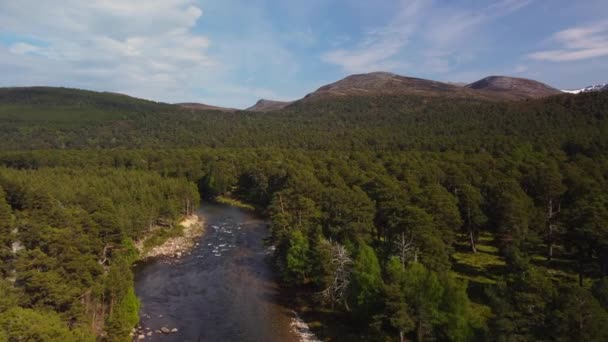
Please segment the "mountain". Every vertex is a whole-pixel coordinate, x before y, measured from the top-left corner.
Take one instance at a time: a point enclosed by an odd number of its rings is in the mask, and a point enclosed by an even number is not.
[[[475,99],[499,101],[510,100],[520,100],[544,97],[561,93],[560,91],[542,83],[533,80],[502,76],[491,76],[470,84],[454,83],[447,83],[418,78],[408,77],[386,72],[372,72],[374,73],[352,75],[334,83],[323,86],[314,92],[307,95],[303,100],[342,96],[393,95],[410,95],[437,96],[455,98],[471,98]]]
[[[280,101],[275,101],[271,100],[261,99],[255,105],[250,107],[246,109],[247,111],[264,112],[279,110],[284,108],[294,102]]]
[[[391,95],[414,95],[437,96],[460,97],[485,97],[472,90],[446,83],[423,79],[403,76],[391,73],[383,72],[372,72],[372,73],[352,75],[341,80],[321,87],[313,93],[306,95],[305,99],[309,100],[311,99],[341,96]]]
[[[465,88],[483,92],[487,94],[494,94],[498,97],[510,100],[520,100],[545,97],[562,93],[562,92],[543,83],[529,79],[503,76],[490,76],[465,86]]]
[[[272,147],[289,149],[382,150],[409,150],[413,149],[440,150],[447,148],[465,151],[489,150],[514,143],[534,143],[542,141],[560,146],[584,150],[601,149],[604,145],[589,145],[589,141],[605,135],[608,128],[607,118],[608,92],[586,93],[575,96],[566,94],[528,101],[473,101],[469,98],[390,95],[370,96],[336,96],[322,97],[314,101],[299,101],[280,110],[263,113],[245,111],[223,112],[212,110],[190,110],[180,106],[159,103],[112,94],[60,88],[0,88],[0,150],[110,148],[153,149],[162,146],[169,148]],[[463,88],[466,93],[475,93],[473,89]]]
[[[590,92],[607,91],[608,91],[608,83],[604,84],[602,84],[590,86],[580,89],[572,90],[562,90],[562,92],[564,92],[574,94]]]
[[[199,103],[177,103],[176,105],[180,106],[184,108],[192,109],[197,110],[214,110],[226,112],[233,112],[238,111],[238,109],[230,108],[215,106]]]

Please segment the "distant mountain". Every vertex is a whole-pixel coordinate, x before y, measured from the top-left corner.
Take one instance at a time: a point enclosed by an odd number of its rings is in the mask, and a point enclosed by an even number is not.
[[[226,112],[233,112],[238,111],[238,109],[215,106],[199,103],[177,103],[176,105],[180,106],[184,108],[192,109],[197,110],[214,110]]]
[[[247,111],[266,112],[283,109],[284,108],[294,102],[279,101],[275,101],[271,100],[261,99],[253,106],[246,109]]]
[[[352,75],[334,83],[323,86],[314,92],[307,95],[304,99],[311,99],[338,96],[343,96],[388,95],[420,95],[441,96],[464,97],[479,97],[477,93],[471,90],[458,86],[446,83],[411,77],[407,77],[385,72],[372,72],[374,73]]]
[[[314,92],[307,95],[304,100],[337,96],[395,95],[410,95],[437,96],[459,98],[470,98],[486,100],[520,100],[544,97],[561,93],[560,91],[542,83],[533,80],[502,76],[491,76],[470,84],[454,83],[447,83],[398,75],[384,72],[372,72],[374,73],[352,75],[334,83],[323,86]]]
[[[588,93],[577,95],[562,94],[548,98],[522,102],[508,101],[487,101],[467,98],[390,95],[322,97],[314,101],[300,101],[281,110],[264,113],[246,112],[221,112],[213,110],[192,110],[180,106],[154,102],[113,94],[61,88],[0,88],[0,150],[37,149],[125,148],[130,149],[178,148],[271,147],[290,149],[336,150],[444,150],[456,145],[459,151],[500,150],[509,144],[547,142],[551,146],[585,150],[594,146],[586,147],[586,139],[601,141],[602,134],[608,129],[608,92]],[[476,90],[465,88],[467,94]],[[601,150],[606,145],[598,145]]]
[[[562,92],[564,92],[574,94],[590,92],[607,91],[608,91],[608,83],[604,84],[602,84],[590,86],[580,89],[572,90],[562,90]]]
[[[465,88],[481,91],[487,94],[494,94],[499,97],[504,99],[519,100],[545,97],[561,93],[562,92],[543,83],[529,79],[503,76],[490,76],[465,86]]]

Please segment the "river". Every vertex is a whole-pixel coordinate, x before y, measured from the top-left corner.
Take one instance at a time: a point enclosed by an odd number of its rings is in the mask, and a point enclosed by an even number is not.
[[[135,273],[135,288],[142,305],[140,310],[141,324],[145,332],[152,332],[152,336],[146,336],[144,341],[299,341],[299,337],[292,328],[294,314],[287,308],[279,304],[279,291],[270,263],[271,251],[262,243],[268,232],[265,222],[246,211],[233,207],[217,205],[204,205],[198,212],[205,218],[206,231],[190,254],[180,259],[157,259],[138,266]],[[177,328],[179,332],[171,334],[159,334],[154,332],[162,327]]]

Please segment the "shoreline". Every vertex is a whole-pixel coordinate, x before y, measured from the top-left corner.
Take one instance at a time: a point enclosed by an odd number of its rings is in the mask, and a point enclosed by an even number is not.
[[[182,233],[178,236],[168,238],[168,239],[161,244],[146,250],[144,245],[148,237],[141,240],[136,243],[136,247],[139,253],[139,262],[146,261],[155,258],[173,258],[178,259],[187,254],[191,249],[197,245],[196,239],[203,235],[205,222],[204,217],[195,214],[184,217],[178,224],[183,227]]]

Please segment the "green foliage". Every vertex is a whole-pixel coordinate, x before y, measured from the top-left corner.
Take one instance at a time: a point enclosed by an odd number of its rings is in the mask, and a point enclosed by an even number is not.
[[[565,215],[565,219],[567,226],[567,231],[566,236],[572,243],[576,251],[579,263],[579,268],[580,281],[582,282],[583,268],[588,265],[589,261],[597,260],[598,268],[603,276],[608,275],[608,196],[604,193],[593,192],[579,198],[569,209]]]
[[[225,204],[231,206],[252,211],[256,209],[251,205],[243,202],[236,199],[224,196],[217,196],[215,199],[216,202],[221,204]]]
[[[56,314],[64,325],[68,322],[75,327],[89,327],[96,307],[107,306],[107,328],[111,328],[110,336],[114,339],[123,340],[138,320],[137,300],[134,293],[131,266],[138,256],[132,241],[146,235],[150,226],[171,224],[186,212],[185,203],[197,204],[198,195],[194,185],[181,178],[166,178],[154,172],[104,168],[59,168],[23,170],[0,168],[0,186],[5,190],[0,197],[0,213],[2,219],[3,238],[8,239],[3,246],[3,258],[8,261],[3,264],[5,274],[14,277],[14,288],[2,285],[4,294],[0,311],[23,307]],[[10,248],[11,241],[16,241],[25,248],[14,255]],[[13,237],[12,227],[18,230]]]
[[[597,280],[594,284],[592,288],[592,292],[595,297],[602,306],[604,309],[608,310],[608,277],[602,277],[601,279]]]
[[[557,314],[552,318],[553,336],[555,341],[603,341],[608,339],[608,313],[592,295],[588,290],[577,286],[569,286],[562,290],[556,304],[557,308],[554,312]]]
[[[526,241],[529,237],[530,231],[530,224],[533,208],[531,200],[514,180],[512,179],[502,181],[492,188],[491,192],[490,201],[491,210],[488,209],[490,221],[489,223],[496,231],[503,253],[507,253],[510,248],[523,248]]]
[[[357,256],[354,263],[352,275],[351,296],[351,302],[358,316],[368,319],[379,310],[379,296],[383,287],[383,284],[380,265],[377,257],[374,251],[370,246],[364,245],[358,247]]]
[[[19,295],[17,291],[10,282],[0,278],[0,314],[12,308],[17,306],[19,302]]]
[[[385,314],[390,326],[399,333],[400,337],[414,330],[415,323],[411,316],[412,312],[406,298],[402,283],[405,275],[405,271],[400,261],[396,258],[391,258],[386,267],[386,271],[387,275],[386,284],[384,288]]]
[[[402,281],[402,288],[405,294],[406,301],[411,306],[412,312],[411,314],[416,324],[416,335],[419,342],[432,332],[432,327],[441,323],[441,314],[439,310],[439,306],[442,300],[444,290],[436,273],[428,270],[421,264],[417,263],[413,263],[405,269]]]
[[[117,302],[107,322],[108,336],[108,340],[113,341],[129,341],[128,335],[132,328],[139,322],[139,318],[138,314],[140,306],[139,301],[135,295],[133,287],[131,286],[126,288],[126,292]]]
[[[5,335],[6,341],[15,342],[25,341],[44,342],[73,342],[95,341],[94,337],[79,330],[70,330],[55,312],[43,312],[16,307],[0,314],[0,329]]]
[[[308,258],[309,254],[309,246],[307,238],[302,233],[300,230],[295,230],[290,233],[290,236],[288,242],[288,246],[285,265],[284,278],[295,283],[303,283],[309,273],[310,265]]]
[[[66,89],[38,88],[7,88],[0,90],[0,117],[4,149],[99,148],[138,148],[231,147],[235,148],[270,147],[322,150],[362,150],[391,151],[404,150],[463,151],[502,150],[528,143],[542,146],[565,147],[572,152],[596,153],[606,147],[602,134],[606,132],[607,95],[603,93],[585,94],[577,96],[563,95],[540,100],[510,103],[485,103],[477,100],[455,99],[437,97],[405,96],[342,97],[299,102],[281,111],[267,113],[200,111],[135,99],[114,94],[89,92]],[[227,173],[214,172],[213,188],[222,191],[235,182],[229,165],[219,165]]]
[[[110,340],[123,340],[136,321],[138,308],[130,266],[136,256],[132,242],[157,230],[156,242],[178,231],[170,227],[197,204],[200,190],[207,197],[238,198],[267,215],[276,251],[275,258],[285,284],[305,293],[320,293],[334,285],[339,272],[348,304],[326,307],[331,301],[317,301],[314,307],[323,312],[325,323],[337,318],[363,339],[457,340],[605,340],[608,262],[608,154],[608,93],[557,96],[545,99],[504,103],[410,96],[345,97],[298,102],[281,111],[268,113],[198,111],[111,94],[48,88],[0,89],[0,240],[3,278],[14,277],[15,283],[1,282],[0,316],[52,315],[61,323],[47,328],[51,332],[71,321],[77,327],[90,326],[90,307],[105,306],[105,321]],[[10,248],[15,241],[26,248],[15,255]],[[338,243],[349,252],[336,256]],[[0,338],[8,339],[11,333],[0,330]],[[580,288],[573,279],[578,272]]]
[[[0,274],[6,276],[9,271],[9,263],[12,257],[12,243],[14,239],[13,233],[14,223],[14,216],[12,212],[12,209],[6,200],[6,194],[0,185],[0,262],[2,266],[0,266]]]

